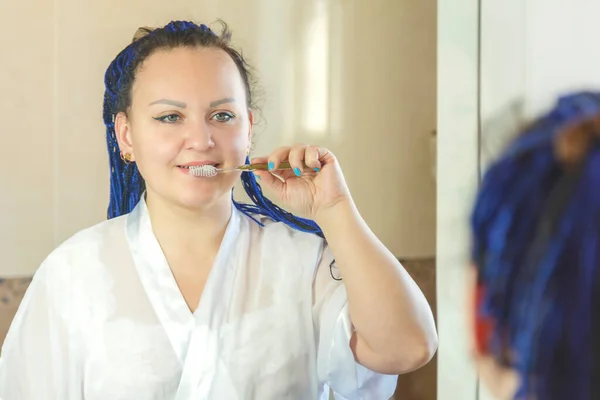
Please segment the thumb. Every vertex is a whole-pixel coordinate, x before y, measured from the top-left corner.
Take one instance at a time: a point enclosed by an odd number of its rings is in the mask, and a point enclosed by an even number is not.
[[[262,189],[267,189],[267,190],[279,195],[283,191],[285,187],[285,179],[274,173],[267,171],[255,171],[253,172]]]

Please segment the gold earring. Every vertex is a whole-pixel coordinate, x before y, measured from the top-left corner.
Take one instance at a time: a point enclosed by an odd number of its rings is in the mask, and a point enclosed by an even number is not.
[[[132,162],[132,155],[129,153],[122,153],[121,151],[120,157],[125,164],[131,164]]]

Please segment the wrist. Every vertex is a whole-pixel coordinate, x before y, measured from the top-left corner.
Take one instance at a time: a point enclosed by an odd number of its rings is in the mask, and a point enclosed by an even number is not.
[[[357,214],[357,210],[352,199],[348,197],[349,198],[344,198],[338,201],[333,205],[317,212],[313,220],[325,231],[329,227],[335,225],[339,225],[340,221],[353,217]]]

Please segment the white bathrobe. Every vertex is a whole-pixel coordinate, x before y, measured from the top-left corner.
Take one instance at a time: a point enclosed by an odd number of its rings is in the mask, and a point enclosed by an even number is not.
[[[338,399],[387,400],[393,395],[397,377],[377,374],[356,363],[348,344],[352,331],[344,285],[330,276],[340,276],[335,267],[330,271],[333,257],[324,241],[317,236],[296,231],[281,223],[267,222],[262,228],[235,208],[196,311],[191,313],[178,287],[152,229],[146,205],[143,199],[131,214],[104,222],[76,234],[50,254],[36,273],[11,326],[0,357],[0,399],[5,400],[285,400],[327,399],[330,386]]]

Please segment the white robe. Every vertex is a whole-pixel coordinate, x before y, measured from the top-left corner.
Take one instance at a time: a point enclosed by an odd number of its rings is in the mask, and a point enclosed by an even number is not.
[[[377,374],[356,363],[348,344],[353,330],[348,312],[346,291],[342,283],[331,278],[330,265],[333,258],[324,241],[317,236],[296,231],[281,223],[267,222],[263,228],[238,211],[234,210],[196,311],[191,313],[178,287],[152,229],[146,205],[143,199],[131,214],[104,222],[76,234],[50,254],[37,271],[11,326],[0,357],[0,400],[200,400],[285,400],[327,399],[330,386],[338,399],[388,400],[394,393],[397,377]]]

